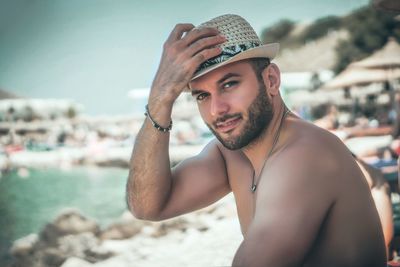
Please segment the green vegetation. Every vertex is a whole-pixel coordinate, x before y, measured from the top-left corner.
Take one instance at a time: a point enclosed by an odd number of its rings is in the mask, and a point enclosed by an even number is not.
[[[323,37],[331,31],[342,29],[347,30],[350,34],[348,40],[341,40],[336,46],[337,60],[334,70],[337,73],[344,69],[350,63],[368,56],[376,50],[382,48],[391,36],[400,41],[400,20],[395,18],[395,14],[389,13],[374,9],[372,6],[365,6],[344,17],[339,17],[331,16],[320,18],[301,31],[294,33],[296,26],[295,22],[285,19],[278,22],[262,31],[261,38],[264,43],[277,42],[281,43],[281,49],[291,49],[300,47],[308,42],[316,40]]]
[[[337,73],[344,69],[348,64],[354,61],[359,60],[373,53],[374,51],[383,47],[391,36],[397,39],[398,43],[400,40],[400,21],[395,19],[395,15],[393,14],[377,10],[372,7],[368,6],[357,10],[343,19],[343,27],[351,33],[348,40],[344,40],[339,42],[336,50],[338,58],[334,71]]]
[[[315,40],[324,36],[331,31],[340,28],[341,24],[341,19],[335,16],[327,16],[329,17],[324,17],[317,20],[312,24],[308,27],[305,30],[299,37],[300,41],[302,42],[306,42],[310,41]]]
[[[296,26],[295,22],[286,19],[282,20],[268,28],[264,29],[261,35],[261,39],[263,43],[280,42],[282,49],[289,48],[294,48],[299,47],[310,41],[312,41],[322,37],[326,35],[329,31],[338,29],[341,25],[341,19],[337,17],[333,16],[329,16],[316,20],[313,24],[309,25],[302,31],[296,34],[292,33]]]
[[[293,21],[286,19],[280,21],[272,26],[263,30],[261,34],[261,38],[263,43],[268,43],[275,42],[279,41],[280,43],[288,38],[290,33],[293,29],[295,25]]]

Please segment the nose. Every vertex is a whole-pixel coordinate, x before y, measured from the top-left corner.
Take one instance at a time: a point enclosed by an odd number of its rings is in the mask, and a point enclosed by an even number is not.
[[[211,104],[210,111],[212,116],[217,117],[225,114],[228,113],[229,109],[229,105],[228,104],[222,97],[218,96],[213,96],[211,100]]]

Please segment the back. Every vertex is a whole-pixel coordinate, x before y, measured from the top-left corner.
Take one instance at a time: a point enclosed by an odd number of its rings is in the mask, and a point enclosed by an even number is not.
[[[305,266],[361,266],[385,266],[386,256],[382,229],[377,211],[368,185],[361,171],[350,153],[340,140],[328,132],[303,121],[295,120],[292,126],[303,140],[298,140],[297,145],[302,145],[309,148],[309,152],[304,155],[313,158],[303,162],[315,162],[310,168],[315,168],[314,173],[323,173],[327,171],[326,175],[320,175],[317,179],[327,180],[317,185],[326,184],[321,188],[315,188],[315,190],[326,190],[326,194],[333,196],[333,202],[320,226],[318,233],[305,262]]]

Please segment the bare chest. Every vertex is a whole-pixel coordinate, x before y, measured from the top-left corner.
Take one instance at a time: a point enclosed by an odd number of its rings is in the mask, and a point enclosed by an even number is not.
[[[253,173],[253,169],[251,165],[247,160],[240,157],[232,156],[227,158],[226,157],[226,162],[229,180],[230,185],[235,198],[236,206],[239,220],[241,227],[242,234],[245,235],[250,224],[254,216],[256,194],[251,191],[252,179]]]

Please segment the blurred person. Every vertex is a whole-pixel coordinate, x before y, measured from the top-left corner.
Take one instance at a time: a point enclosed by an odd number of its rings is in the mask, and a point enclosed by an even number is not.
[[[177,24],[165,43],[159,68],[152,84],[144,123],[137,137],[132,154],[130,170],[127,186],[127,204],[136,218],[159,221],[193,211],[210,205],[232,191],[235,197],[240,224],[244,239],[237,251],[232,266],[353,266],[385,266],[386,258],[384,237],[378,214],[367,183],[351,154],[339,139],[332,134],[299,118],[288,110],[280,95],[280,72],[278,66],[271,62],[278,50],[278,44],[262,45],[253,29],[243,18],[235,15],[224,15],[213,19],[195,28],[192,24]],[[202,118],[216,138],[207,144],[200,154],[185,160],[171,169],[169,155],[169,132],[172,128],[171,113],[174,102],[186,88],[196,100]]]
[[[356,161],[364,175],[367,181],[371,191],[373,199],[377,208],[383,231],[388,257],[390,259],[389,252],[389,248],[394,235],[393,211],[392,207],[390,186],[384,177],[382,172],[378,169],[368,164],[361,159],[355,157]]]
[[[327,130],[334,130],[338,128],[339,127],[338,116],[338,111],[335,105],[331,104],[329,104],[325,107],[326,110],[324,113],[326,114],[321,117],[315,120],[314,123],[316,125]]]

